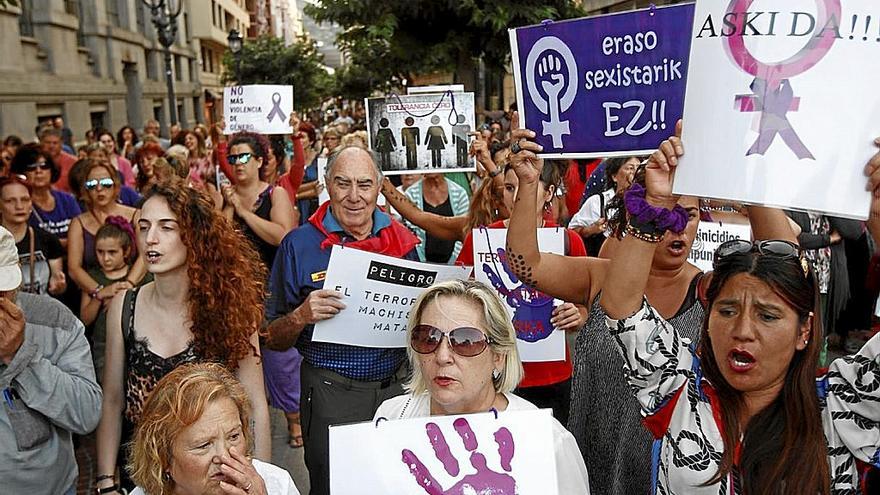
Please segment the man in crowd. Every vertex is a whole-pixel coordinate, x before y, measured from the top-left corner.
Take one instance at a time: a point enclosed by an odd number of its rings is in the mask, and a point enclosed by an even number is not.
[[[38,137],[43,150],[47,154],[60,170],[60,175],[58,181],[53,185],[56,189],[70,193],[68,181],[68,177],[70,170],[77,160],[76,156],[63,151],[62,146],[62,132],[53,127],[48,127],[41,130]]]
[[[45,493],[75,495],[77,468],[71,434],[87,434],[96,427],[100,418],[102,394],[96,381],[89,346],[84,334],[84,327],[63,304],[52,298],[17,292],[22,280],[14,238],[8,230],[0,227],[0,387],[4,400],[0,408],[0,476],[3,493],[26,494]]]
[[[406,377],[405,350],[367,348],[311,341],[315,322],[333,318],[343,307],[339,292],[324,289],[323,284],[333,244],[413,260],[417,259],[414,247],[418,242],[411,232],[376,207],[382,175],[369,151],[351,146],[341,150],[328,165],[326,179],[330,200],[322,205],[306,224],[288,234],[281,243],[270,279],[271,296],[266,306],[270,347],[281,350],[296,344],[304,359],[301,370],[302,414],[304,441],[306,465],[309,471],[312,495],[329,494],[329,446],[328,427],[333,424],[370,420],[378,407],[384,400],[402,393],[401,381]]]
[[[72,154],[74,154],[73,144],[72,140],[73,136],[71,129],[65,127],[63,118],[59,116],[54,118],[52,122],[54,128],[58,130],[62,133],[62,145],[65,152]]]
[[[157,139],[163,150],[166,150],[170,145],[170,140],[160,137],[160,125],[158,121],[154,119],[150,119],[144,124],[143,133],[146,136],[152,136]],[[138,148],[145,142],[142,140],[135,146]]]

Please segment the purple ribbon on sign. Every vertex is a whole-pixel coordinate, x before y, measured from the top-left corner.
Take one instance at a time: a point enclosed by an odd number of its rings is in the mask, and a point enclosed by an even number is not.
[[[740,68],[756,77],[750,86],[753,94],[749,95],[738,95],[734,98],[740,112],[761,112],[759,120],[758,137],[747,153],[764,155],[778,134],[799,159],[815,159],[793,128],[787,116],[788,111],[798,111],[800,99],[794,95],[789,79],[812,68],[826,55],[836,40],[834,32],[824,34],[824,28],[831,19],[840,19],[841,11],[840,0],[816,0],[818,9],[816,25],[823,29],[820,36],[810,36],[806,45],[796,54],[781,62],[768,64],[756,59],[746,47],[742,29],[727,38],[726,48],[729,55]],[[745,16],[753,0],[731,0],[726,12]]]
[[[809,158],[814,160],[814,157],[794,130],[787,116],[788,111],[797,111],[799,99],[794,97],[792,88],[788,79],[782,80],[777,88],[772,90],[768,89],[768,82],[762,79],[755,79],[751,85],[753,95],[744,96],[739,94],[735,100],[740,104],[741,111],[760,111],[759,136],[746,155],[758,154],[764,155],[778,134],[799,159]],[[744,98],[752,99],[752,105],[743,105]],[[741,110],[745,106],[752,106],[753,110]]]

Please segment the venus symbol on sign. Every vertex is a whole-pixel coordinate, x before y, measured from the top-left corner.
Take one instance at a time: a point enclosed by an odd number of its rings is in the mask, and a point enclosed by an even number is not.
[[[553,148],[563,148],[562,136],[571,134],[569,120],[561,120],[560,115],[570,108],[576,96],[578,83],[578,73],[575,59],[569,47],[559,38],[552,36],[546,36],[535,43],[529,52],[525,66],[526,76],[526,85],[532,102],[540,112],[548,115],[549,120],[542,121],[542,135],[551,137]]]

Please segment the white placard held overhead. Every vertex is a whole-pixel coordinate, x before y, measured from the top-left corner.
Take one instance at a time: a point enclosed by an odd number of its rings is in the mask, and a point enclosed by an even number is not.
[[[507,228],[490,229],[481,228],[472,230],[474,265],[474,278],[497,290],[501,298],[506,304],[517,334],[517,344],[521,360],[527,362],[561,361],[565,359],[565,332],[556,329],[549,323],[553,309],[562,302],[527,286],[516,277],[507,263],[506,246]],[[538,233],[538,245],[541,252],[564,254],[564,230],[555,228],[539,228]]]
[[[321,191],[319,194],[318,199],[319,205],[322,204],[330,199],[326,181],[326,171],[328,163],[328,157],[319,157],[317,160],[317,167],[318,175],[317,179],[322,187]]]
[[[683,141],[686,152],[675,174],[674,193],[821,212],[834,216],[867,219],[871,195],[865,189],[864,166],[877,149],[872,140],[880,135],[880,48],[876,0],[823,0],[774,3],[770,9],[764,2],[700,0],[696,5],[685,102]]]
[[[335,495],[361,495],[366,493],[388,495],[441,494],[526,494],[557,495],[558,489],[551,410],[528,410],[524,411],[503,411],[497,414],[485,413],[457,416],[444,416],[382,421],[329,427],[330,491]]]
[[[436,282],[454,279],[467,279],[472,271],[471,267],[440,265],[415,262],[335,245],[332,250],[323,288],[341,292],[345,308],[332,318],[318,322],[315,326],[312,340],[375,348],[395,348],[406,347],[407,318],[415,300],[425,288]]]
[[[225,125],[224,134],[232,134],[242,131],[247,131],[265,134],[292,134],[292,129],[288,122],[293,109],[293,86],[287,85],[247,85],[224,87],[224,117]]]

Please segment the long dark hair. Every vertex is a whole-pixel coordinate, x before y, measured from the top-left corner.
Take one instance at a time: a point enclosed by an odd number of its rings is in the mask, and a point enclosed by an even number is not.
[[[826,495],[830,493],[830,473],[815,380],[822,337],[821,318],[818,314],[818,292],[814,275],[797,259],[768,255],[747,254],[729,256],[718,261],[707,291],[708,305],[699,345],[702,373],[715,388],[720,402],[724,451],[718,471],[706,485],[717,483],[735,469],[741,473],[743,492],[752,495],[764,495],[789,493]],[[813,315],[809,342],[804,350],[796,351],[790,363],[782,389],[773,402],[753,416],[745,426],[739,420],[746,406],[743,395],[725,380],[715,359],[708,327],[713,305],[723,287],[733,276],[743,272],[763,281],[797,313],[801,325]],[[742,447],[739,466],[734,466],[735,449],[741,437]]]

